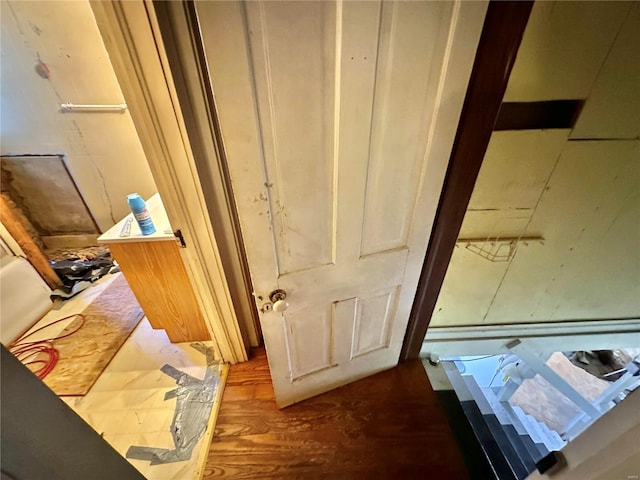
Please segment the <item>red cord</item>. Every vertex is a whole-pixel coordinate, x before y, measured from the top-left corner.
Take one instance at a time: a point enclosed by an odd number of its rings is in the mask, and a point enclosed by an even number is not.
[[[26,366],[37,364],[45,364],[33,373],[43,380],[57,365],[59,357],[59,351],[54,347],[53,342],[73,335],[85,325],[86,319],[83,314],[75,314],[56,320],[41,327],[32,332],[22,336],[10,345],[9,350],[15,356]],[[63,321],[67,320],[76,316],[82,318],[79,326],[73,330],[63,335],[36,341],[28,342],[24,342],[25,339],[43,330]],[[39,358],[45,355],[45,359]]]

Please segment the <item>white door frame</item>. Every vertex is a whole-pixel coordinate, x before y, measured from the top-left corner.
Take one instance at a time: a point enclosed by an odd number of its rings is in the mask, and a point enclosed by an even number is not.
[[[219,246],[211,221],[210,213],[197,169],[178,97],[152,4],[145,0],[105,2],[98,0],[91,0],[91,6],[129,109],[155,181],[173,227],[181,230],[187,246],[181,250],[184,263],[219,357],[225,362],[236,363],[248,360],[248,335],[244,336],[233,301]],[[218,156],[218,151],[208,153]],[[252,293],[244,291],[245,296]]]

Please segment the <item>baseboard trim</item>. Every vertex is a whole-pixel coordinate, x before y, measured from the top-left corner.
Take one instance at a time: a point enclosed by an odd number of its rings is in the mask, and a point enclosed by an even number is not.
[[[636,348],[640,343],[640,319],[636,318],[623,319],[582,320],[555,322],[449,327],[432,327],[428,331],[421,349],[421,356],[425,357],[432,353],[436,353],[441,356],[455,356],[506,353],[505,344],[516,338],[541,352],[622,348]]]

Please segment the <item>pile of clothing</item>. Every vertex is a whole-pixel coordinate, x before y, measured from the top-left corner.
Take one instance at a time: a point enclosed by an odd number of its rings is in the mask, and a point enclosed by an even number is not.
[[[63,258],[59,255],[53,257],[59,259],[51,259],[49,262],[53,269],[63,282],[63,287],[57,289],[52,292],[51,297],[67,299],[73,296],[87,288],[94,282],[103,276],[110,272],[114,273],[119,270],[111,257],[110,252],[104,247],[102,251],[86,254],[88,253],[77,252],[67,258]]]

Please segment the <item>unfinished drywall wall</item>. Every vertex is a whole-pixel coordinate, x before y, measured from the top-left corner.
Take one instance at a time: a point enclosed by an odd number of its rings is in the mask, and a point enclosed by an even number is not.
[[[98,228],[79,193],[62,157],[55,156],[21,156],[0,158],[0,188],[3,193],[7,192],[10,197],[30,220],[40,236],[49,236],[71,234],[97,234]]]
[[[563,98],[585,99],[585,105],[573,129],[502,131],[493,133],[431,323],[430,327],[601,319],[640,318],[640,158],[640,88],[640,58],[632,45],[640,45],[640,5],[628,3],[540,3],[535,5],[505,98],[509,101],[538,101]],[[528,241],[518,241],[514,254],[505,261],[493,261],[478,253],[479,243],[471,244],[462,240],[506,238],[533,238]],[[501,242],[489,240],[484,247],[490,249]]]
[[[535,3],[510,77],[504,99],[509,102],[519,102],[547,100],[584,99],[590,95],[594,81],[623,23],[627,17],[633,2],[612,2],[604,0],[585,3],[581,1],[545,1]]]
[[[126,195],[136,190],[144,197],[150,197],[156,189],[129,112],[109,112],[61,113],[61,103],[88,104],[121,104],[124,100],[98,30],[88,1],[31,2],[3,1],[1,5],[1,20],[2,28],[0,65],[2,129],[0,138],[1,154],[61,154],[65,156],[70,172],[101,230],[106,230],[127,213]]]
[[[460,239],[498,237],[543,237],[543,241],[518,242],[514,258],[505,262],[494,262],[466,248],[466,241],[459,242],[452,258],[431,325],[442,326],[592,319],[628,318],[640,316],[640,256],[637,251],[640,239],[640,141],[557,142],[567,135],[567,131],[494,132],[460,235]],[[518,166],[511,169],[510,162]]]

